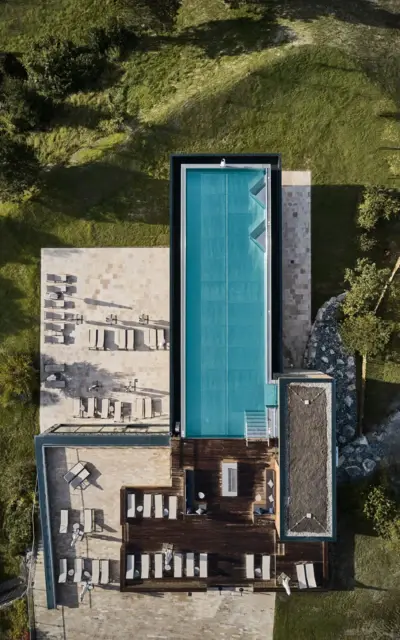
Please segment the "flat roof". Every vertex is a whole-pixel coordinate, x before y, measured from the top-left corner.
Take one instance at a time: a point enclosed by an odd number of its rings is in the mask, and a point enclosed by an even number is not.
[[[334,380],[327,378],[321,378],[299,377],[281,378],[279,382],[280,432],[281,513],[281,525],[280,532],[282,540],[309,539],[332,540],[335,536],[335,434],[333,414],[334,408]]]

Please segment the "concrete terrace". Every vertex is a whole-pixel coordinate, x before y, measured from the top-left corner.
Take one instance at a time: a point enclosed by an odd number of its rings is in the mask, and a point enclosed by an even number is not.
[[[146,339],[149,327],[163,329],[167,344],[169,340],[169,249],[150,249],[105,248],[101,249],[42,249],[41,290],[41,396],[40,427],[42,432],[57,424],[82,423],[82,418],[74,418],[73,397],[101,399],[119,400],[132,418],[125,418],[130,422],[145,422],[134,417],[134,407],[137,399],[151,397],[154,414],[145,420],[146,424],[169,424],[169,351],[165,348],[150,350]],[[63,274],[69,275],[64,308],[53,308],[53,301],[46,298],[46,293],[59,288],[47,281]],[[65,364],[65,371],[58,376],[67,383],[64,389],[52,388],[45,380],[49,374],[43,370],[45,364]],[[118,350],[117,333],[119,329],[134,329],[137,349],[133,351]],[[105,329],[105,350],[89,350],[88,329]],[[64,328],[65,344],[57,344],[45,329],[60,330]],[[86,418],[84,424],[108,424],[100,418]],[[149,315],[149,325],[139,324],[140,314]],[[105,320],[111,314],[117,315],[117,323],[110,325]],[[96,381],[101,385],[98,391],[88,390]],[[60,324],[55,318],[65,313],[66,321]],[[84,317],[82,323],[74,321],[76,315]]]

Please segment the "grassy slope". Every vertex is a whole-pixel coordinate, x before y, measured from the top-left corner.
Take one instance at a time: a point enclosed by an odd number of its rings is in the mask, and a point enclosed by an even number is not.
[[[119,246],[164,245],[168,242],[168,154],[180,151],[280,151],[286,168],[310,168],[313,173],[313,263],[315,307],[340,289],[344,267],[355,261],[354,213],[361,186],[372,181],[392,185],[398,170],[398,154],[391,147],[399,146],[399,121],[379,115],[397,111],[395,45],[398,35],[391,29],[314,14],[311,20],[283,17],[267,24],[252,21],[243,11],[230,12],[220,0],[184,0],[176,34],[168,38],[149,38],[146,47],[112,70],[99,90],[70,97],[65,111],[57,116],[52,130],[29,137],[44,164],[53,165],[46,174],[46,187],[37,198],[18,206],[0,205],[0,340],[37,349],[39,302],[38,279],[41,246]],[[23,52],[32,37],[49,31],[84,42],[87,27],[105,22],[114,12],[116,3],[96,0],[68,0],[27,2],[0,4],[0,35],[4,47]],[[0,447],[3,461],[32,454],[32,436],[36,423],[35,412],[0,413]],[[337,622],[339,608],[353,599],[353,595],[314,597],[315,615]],[[132,128],[129,134],[114,131],[112,102],[120,99]],[[288,629],[294,618],[284,602],[278,608],[278,628]],[[291,29],[299,38],[294,44],[275,46]],[[310,618],[301,623],[311,637],[327,637],[309,629]]]

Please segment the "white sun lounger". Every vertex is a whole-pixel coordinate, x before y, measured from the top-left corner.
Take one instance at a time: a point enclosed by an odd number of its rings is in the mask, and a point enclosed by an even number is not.
[[[97,349],[104,349],[105,347],[105,333],[104,329],[101,328],[97,330],[97,341],[96,345]]]
[[[108,584],[110,580],[109,579],[109,560],[101,560],[100,563],[100,569],[101,573],[100,580],[100,584]]]
[[[160,553],[156,553],[154,558],[155,566],[155,572],[154,576],[157,580],[163,577],[163,555]]]
[[[73,398],[73,416],[76,417],[82,417],[81,400],[80,398]]]
[[[177,505],[178,499],[177,501],[177,496],[169,496],[169,518],[172,519],[177,519]]]
[[[122,416],[122,403],[119,401],[115,401],[114,404],[114,422],[121,422]]]
[[[306,575],[307,579],[308,587],[312,588],[316,588],[317,586],[315,578],[314,569],[314,565],[311,563],[306,563],[305,568]]]
[[[163,498],[162,494],[156,494],[155,497],[155,518],[162,518],[163,516]]]
[[[194,577],[194,553],[190,552],[186,554],[186,576],[189,577]]]
[[[270,574],[270,561],[271,559],[269,555],[263,555],[262,558],[262,579],[265,580],[269,580],[271,579]]]
[[[96,348],[97,338],[97,330],[95,329],[89,329],[88,335],[88,339],[89,349],[94,349]]]
[[[65,336],[63,335],[52,335],[51,339],[53,343],[62,344],[66,343],[65,342]]]
[[[182,554],[180,553],[174,553],[174,577],[177,578],[182,578]]]
[[[149,329],[149,345],[150,349],[156,349],[157,347],[157,333],[155,329]]]
[[[164,348],[165,341],[164,334],[164,329],[157,329],[157,345],[158,349],[160,349]]]
[[[104,398],[102,399],[101,412],[101,418],[104,419],[108,419],[109,415],[109,408],[110,404],[109,399]]]
[[[55,282],[54,284],[57,292],[66,293],[67,291],[67,286],[66,284],[62,284]]]
[[[60,559],[59,564],[59,574],[58,583],[66,583],[67,579],[67,559]]]
[[[148,579],[149,577],[149,567],[150,569],[149,555],[147,554],[142,554],[141,557],[141,578],[144,579]]]
[[[127,512],[126,514],[127,518],[133,518],[136,516],[135,505],[135,494],[133,493],[127,493]]]
[[[59,308],[64,308],[65,306],[65,300],[58,299],[56,300],[52,300],[52,307]]]
[[[88,405],[87,414],[88,418],[93,418],[95,413],[95,398],[88,398]]]
[[[149,397],[145,397],[144,402],[145,419],[146,418],[151,418],[153,417],[152,410],[152,399]]]
[[[97,559],[93,559],[92,562],[92,583],[95,584],[99,584],[100,576],[100,561]]]
[[[144,494],[143,501],[143,517],[151,517],[152,503],[152,494]]]
[[[306,589],[307,587],[305,571],[305,566],[302,562],[301,564],[296,564],[296,570],[298,582],[299,589]]]
[[[254,554],[247,554],[245,555],[246,565],[246,578],[249,579],[254,579]]]
[[[199,557],[200,573],[200,578],[207,578],[208,576],[208,554],[206,553],[200,553]]]
[[[59,282],[64,283],[62,282],[66,283],[68,278],[67,274],[58,274],[60,275],[55,275],[53,280],[55,283]]]
[[[124,329],[120,329],[119,331],[118,329],[118,343],[119,349],[126,349],[127,333],[128,332]]]
[[[83,559],[81,558],[76,558],[74,561],[74,569],[75,569],[73,582],[77,583],[81,582],[82,578],[83,568]]]
[[[126,579],[129,580],[134,579],[134,571],[135,559],[133,554],[128,554],[126,557]]]
[[[143,419],[144,417],[144,399],[141,397],[137,398],[136,397],[135,406],[135,417],[138,419]]]
[[[134,334],[134,330],[132,329],[128,329],[127,332],[127,349],[130,350],[134,350],[135,346]]]
[[[94,527],[94,510],[92,509],[84,509],[84,533],[90,533],[93,531]]]
[[[59,533],[67,533],[68,531],[68,510],[61,510],[60,525]]]

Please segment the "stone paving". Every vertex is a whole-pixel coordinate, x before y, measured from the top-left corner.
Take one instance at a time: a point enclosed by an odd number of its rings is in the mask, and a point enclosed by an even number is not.
[[[165,348],[149,350],[145,343],[146,328],[139,323],[139,316],[143,313],[149,316],[149,326],[164,329],[165,339],[169,343],[169,248],[105,248],[100,249],[43,249],[41,275],[41,398],[40,427],[42,432],[57,424],[70,423],[82,423],[82,419],[74,417],[73,402],[74,397],[120,400],[130,412],[139,398],[151,397],[155,417],[135,421],[169,425],[169,351]],[[52,308],[53,301],[46,299],[47,292],[57,288],[47,281],[62,274],[68,275],[69,283],[65,296],[65,308]],[[58,376],[67,383],[64,389],[49,388],[43,363],[65,364],[65,372]],[[117,331],[121,329],[135,329],[135,337],[139,343],[138,351],[118,350]],[[89,350],[88,335],[89,329],[104,329],[106,350]],[[48,319],[46,315],[64,313],[71,319],[77,314],[83,316],[83,324],[72,321],[63,324]],[[64,326],[65,344],[56,344],[45,329],[62,330]],[[84,424],[105,424],[109,421],[98,418],[86,418]],[[117,324],[108,324],[105,319],[112,314],[117,315]],[[101,385],[98,391],[89,390],[96,381]]]
[[[282,186],[283,235],[282,242],[283,320],[282,326],[284,366],[288,368],[292,367],[301,368],[303,356],[311,327],[311,171],[282,171]]]

